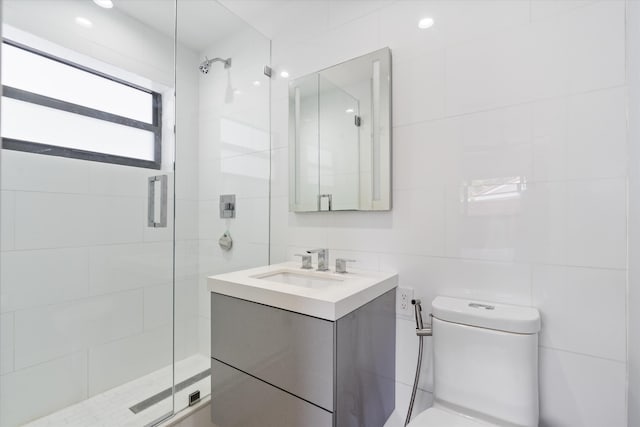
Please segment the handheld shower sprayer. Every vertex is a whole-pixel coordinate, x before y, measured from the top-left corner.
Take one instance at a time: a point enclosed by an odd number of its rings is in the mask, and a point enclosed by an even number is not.
[[[413,410],[420,374],[423,355],[423,336],[432,336],[432,327],[429,325],[425,328],[423,323],[421,301],[420,299],[413,299],[411,302],[414,307],[414,312],[416,324],[416,333],[419,339],[419,348],[416,372],[411,396],[408,411],[404,425],[405,427],[409,424]]]

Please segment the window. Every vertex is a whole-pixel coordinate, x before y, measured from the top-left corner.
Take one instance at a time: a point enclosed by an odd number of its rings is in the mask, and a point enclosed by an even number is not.
[[[157,169],[161,168],[161,110],[162,100],[160,94],[89,68],[6,39],[2,43],[2,136],[3,148],[73,158]]]

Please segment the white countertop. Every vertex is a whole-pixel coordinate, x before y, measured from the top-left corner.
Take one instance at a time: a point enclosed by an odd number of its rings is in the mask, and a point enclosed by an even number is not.
[[[320,288],[310,288],[280,283],[254,277],[285,269],[303,273],[310,271],[300,269],[300,262],[288,262],[233,272],[208,277],[209,291],[280,308],[328,320],[334,321],[362,306],[397,286],[398,274],[392,273],[352,269],[348,274],[337,274],[333,271],[316,273],[340,279],[336,284]]]

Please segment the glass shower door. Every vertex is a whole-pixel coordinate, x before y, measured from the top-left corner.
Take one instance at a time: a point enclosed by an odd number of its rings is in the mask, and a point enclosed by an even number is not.
[[[107,422],[113,425],[144,425],[173,412],[174,310],[174,187],[174,30],[161,31],[139,19],[152,13],[173,25],[176,10],[173,2],[118,2],[112,10],[88,1],[6,0],[2,2],[2,105],[0,298],[0,426],[7,427],[31,423],[58,425],[71,421],[88,426]],[[181,256],[182,283],[190,264]]]

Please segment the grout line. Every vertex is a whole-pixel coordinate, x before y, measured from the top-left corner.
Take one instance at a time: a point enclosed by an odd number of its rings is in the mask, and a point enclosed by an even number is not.
[[[586,357],[619,364],[626,365],[628,361],[622,360],[609,358],[595,355],[586,353],[579,352],[565,349],[543,345],[539,345],[539,348],[547,350],[556,351]]]
[[[518,107],[556,100],[581,96],[601,92],[626,88],[626,84],[618,84],[616,85],[593,89],[585,91],[573,93],[569,93],[548,97],[538,98],[531,100],[508,104],[500,106],[481,109],[468,112],[449,115],[445,115],[429,119],[397,124],[392,124],[392,129],[407,127],[459,118],[473,116],[479,114],[499,111],[511,108]]]

